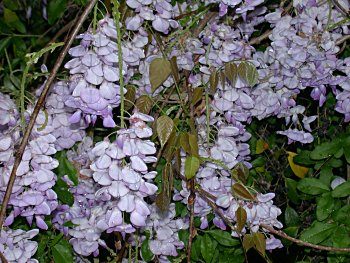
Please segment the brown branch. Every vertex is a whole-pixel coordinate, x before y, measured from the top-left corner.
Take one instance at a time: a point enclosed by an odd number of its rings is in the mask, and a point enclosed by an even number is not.
[[[46,46],[48,46],[52,43],[56,42],[57,39],[63,34],[71,29],[71,28],[76,22],[79,17],[78,15],[77,17],[68,23],[60,29],[48,43]],[[46,64],[49,54],[50,53],[46,53],[44,56],[43,60],[43,64]],[[65,36],[68,37],[68,36],[69,35]],[[65,38],[64,42],[66,40]]]
[[[265,32],[261,35],[257,37],[252,39],[248,42],[250,46],[251,45],[258,44],[262,42],[264,40],[269,37],[269,36],[272,32],[272,30],[269,30]],[[282,13],[281,16],[282,14],[282,16],[286,14],[290,11],[293,6],[293,5],[292,1],[285,9]]]
[[[350,39],[350,35],[346,35],[342,37],[336,41],[336,45],[339,45],[345,42]]]
[[[313,248],[319,250],[334,252],[341,252],[350,253],[350,248],[338,248],[330,247],[319,245],[312,244],[298,239],[292,237],[288,235],[284,232],[280,230],[276,230],[272,227],[264,224],[260,224],[261,227],[276,235],[293,242],[299,245],[308,247]]]
[[[249,45],[259,44],[260,43],[264,40],[269,37],[269,36],[272,32],[272,30],[268,30],[258,37],[254,38],[249,41]]]
[[[201,32],[210,21],[212,19],[219,14],[216,12],[208,12],[208,13],[204,15],[203,19],[199,22],[198,27],[194,30],[193,35],[194,37],[198,37]]]
[[[203,199],[205,199],[207,202],[212,208],[215,212],[216,213],[220,216],[225,223],[225,224],[231,228],[231,230],[235,230],[235,227],[230,221],[217,206],[210,198],[211,194],[202,189],[198,184],[198,188],[197,186],[196,191]]]
[[[19,166],[21,162],[22,157],[30,136],[39,112],[45,101],[46,96],[65,57],[68,51],[79,31],[83,23],[94,6],[98,0],[91,0],[80,17],[66,43],[58,57],[52,70],[48,78],[35,106],[27,127],[22,139],[21,143],[15,155],[15,159],[3,201],[0,213],[0,227],[2,227],[6,214],[6,210],[16,177],[16,173]]]
[[[2,263],[8,263],[8,262],[4,255],[0,252],[0,258]]]

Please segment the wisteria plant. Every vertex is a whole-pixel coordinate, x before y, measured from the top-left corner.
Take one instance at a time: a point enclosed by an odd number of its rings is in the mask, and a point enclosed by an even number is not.
[[[344,0],[295,0],[291,1],[255,0],[70,0],[44,1],[3,1],[0,5],[0,34],[4,36],[0,41],[0,167],[0,258],[1,262],[206,262],[322,262],[337,263],[350,261],[350,127],[350,49],[347,45],[350,35],[350,3]]]

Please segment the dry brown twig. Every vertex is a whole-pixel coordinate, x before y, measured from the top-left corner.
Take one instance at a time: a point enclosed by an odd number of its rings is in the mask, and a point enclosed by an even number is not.
[[[41,108],[45,101],[46,96],[66,55],[68,51],[79,31],[83,23],[94,6],[98,0],[91,0],[80,17],[75,26],[71,34],[67,40],[62,50],[57,59],[53,68],[37,101],[23,137],[19,147],[15,155],[15,159],[3,201],[1,208],[0,215],[0,227],[2,227],[6,214],[6,210],[16,177],[16,173],[21,161],[24,151],[26,147],[37,117]]]

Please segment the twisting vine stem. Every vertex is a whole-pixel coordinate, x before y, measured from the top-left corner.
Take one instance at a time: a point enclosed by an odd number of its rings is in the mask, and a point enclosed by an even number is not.
[[[0,227],[2,227],[6,214],[6,210],[16,177],[16,173],[21,161],[24,151],[29,140],[29,138],[39,112],[45,101],[46,96],[66,55],[68,51],[79,31],[83,23],[98,0],[91,0],[80,17],[75,26],[71,34],[67,40],[61,52],[58,57],[50,74],[38,99],[33,111],[19,147],[15,154],[15,159],[6,190],[1,208],[0,215]]]

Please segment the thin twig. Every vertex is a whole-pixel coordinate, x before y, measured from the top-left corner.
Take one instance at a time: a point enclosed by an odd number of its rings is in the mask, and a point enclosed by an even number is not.
[[[298,239],[292,237],[288,235],[284,232],[280,230],[276,230],[272,227],[264,224],[260,224],[261,227],[276,235],[293,242],[299,245],[313,248],[319,250],[334,252],[341,252],[350,253],[350,248],[338,248],[330,247],[319,245],[312,244]]]
[[[20,145],[15,155],[15,159],[3,201],[0,213],[0,227],[2,227],[6,213],[6,210],[16,177],[16,173],[19,166],[21,162],[22,157],[30,136],[39,112],[45,101],[46,96],[65,57],[68,51],[79,31],[83,23],[94,6],[98,0],[91,0],[80,17],[76,24],[74,29],[71,34],[57,59],[49,77],[48,78],[35,106],[26,130],[24,134]]]
[[[70,30],[73,25],[74,25],[76,21],[79,17],[78,15],[77,17],[68,23],[60,29],[48,43],[46,46],[48,46],[52,43],[56,42],[57,39],[63,34]],[[44,54],[43,64],[46,64],[49,54],[48,52]],[[65,38],[64,42],[66,40]]]
[[[8,263],[8,262],[4,255],[0,252],[0,258],[2,263]]]
[[[265,32],[261,35],[252,39],[249,41],[249,45],[259,44],[260,43],[271,35],[272,31],[273,30],[269,30]],[[281,16],[282,14],[282,16],[286,14],[290,11],[293,6],[293,5],[292,1],[285,9],[282,13]]]
[[[350,35],[346,35],[342,37],[336,41],[336,45],[339,45],[345,42],[350,39]]]
[[[198,37],[201,32],[210,21],[211,20],[219,14],[216,12],[208,12],[198,24],[197,28],[194,31],[193,35],[194,37]]]
[[[235,227],[230,221],[223,213],[218,207],[211,199],[210,201],[210,196],[211,194],[207,192],[200,187],[198,187],[197,186],[196,191],[212,208],[215,212],[215,213],[219,215],[226,225],[230,227],[231,230],[235,230]]]

